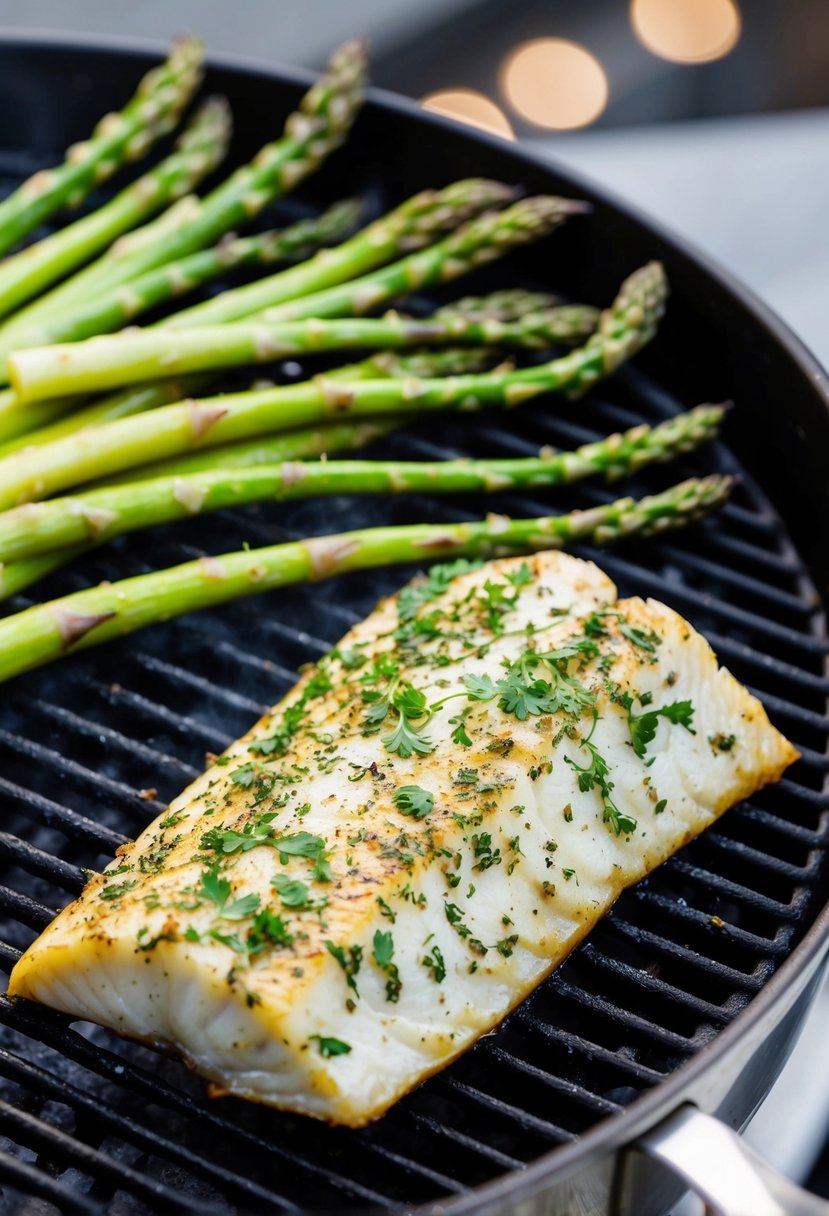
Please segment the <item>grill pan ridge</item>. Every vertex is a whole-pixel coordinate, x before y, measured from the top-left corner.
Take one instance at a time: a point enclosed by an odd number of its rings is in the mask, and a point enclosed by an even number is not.
[[[645,493],[698,471],[736,471],[741,479],[731,503],[713,519],[681,536],[579,554],[596,559],[626,594],[654,595],[675,607],[710,639],[721,660],[758,695],[804,756],[779,785],[750,799],[624,897],[584,944],[492,1035],[366,1130],[347,1132],[232,1100],[212,1102],[182,1064],[44,1009],[0,998],[0,1181],[11,1213],[37,1195],[44,1213],[447,1211],[468,1210],[494,1181],[520,1173],[552,1151],[555,1157],[665,1086],[734,1024],[812,929],[826,896],[825,848],[829,840],[827,646],[823,603],[801,554],[826,548],[817,523],[807,531],[793,495],[784,521],[760,485],[779,489],[737,410],[728,437],[741,459],[722,443],[669,469],[638,476],[630,492]],[[134,835],[203,766],[205,752],[222,750],[291,685],[297,665],[316,658],[408,574],[396,571],[354,574],[329,585],[295,588],[178,621],[20,679],[4,689],[0,719],[0,948],[4,969],[125,838]],[[477,278],[477,285],[559,286],[580,298],[606,299],[622,272],[665,251],[677,295],[655,350],[580,403],[543,402],[510,414],[429,420],[372,448],[377,457],[428,459],[464,455],[534,454],[544,444],[564,448],[643,421],[657,422],[696,400],[734,393],[742,407],[753,380],[743,364],[756,355],[754,331],[730,349],[715,324],[740,301],[713,280],[707,319],[696,312],[708,277],[691,258],[599,199],[596,218]],[[44,583],[44,595],[214,552],[372,523],[471,518],[492,509],[518,515],[596,504],[616,496],[615,488],[591,484],[540,497],[352,499],[237,511],[119,542]],[[341,194],[344,168],[378,211],[421,186],[475,171],[579,195],[581,189],[529,160],[383,102],[371,108],[345,149],[304,195],[306,206]],[[35,76],[97,114],[120,89],[118,55],[26,44],[0,47],[0,79],[14,91],[16,72]],[[240,129],[239,156],[262,140],[255,102],[264,89],[279,116],[297,89],[290,81],[217,68],[209,86],[229,93]],[[784,456],[795,441],[767,404],[779,385],[808,381],[781,338],[757,409]],[[420,159],[407,166],[398,152],[376,173],[376,144],[396,122]],[[15,148],[0,149],[0,175],[11,181],[38,166]],[[72,136],[56,128],[36,151],[43,164]],[[801,386],[791,409],[816,416],[816,405]],[[286,201],[264,223],[295,215],[301,203]],[[802,495],[809,499],[809,462],[803,458]]]

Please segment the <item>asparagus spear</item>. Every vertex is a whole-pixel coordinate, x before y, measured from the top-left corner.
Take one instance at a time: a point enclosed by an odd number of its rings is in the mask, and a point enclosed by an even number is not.
[[[344,44],[332,55],[325,75],[304,95],[297,112],[289,115],[282,138],[262,148],[252,162],[237,170],[199,203],[189,224],[163,229],[163,240],[141,240],[125,255],[100,259],[64,287],[59,287],[41,303],[23,311],[0,335],[0,356],[33,341],[72,339],[96,331],[84,328],[75,308],[79,298],[94,301],[153,268],[176,260],[215,242],[227,231],[247,222],[274,198],[289,191],[315,169],[342,142],[363,100],[365,59],[363,46],[356,41]],[[73,310],[62,311],[59,304],[73,300]]]
[[[307,296],[307,303],[284,304],[273,316],[279,320],[283,314],[312,318],[318,310],[334,316],[367,310],[368,306],[421,285],[448,280],[507,252],[512,247],[550,232],[569,212],[581,210],[582,204],[543,197],[523,200],[504,212],[485,214],[419,255],[412,255],[355,282]],[[411,222],[401,236],[418,239],[428,218],[430,224],[470,205],[475,198],[477,207],[484,197],[508,188],[475,180],[455,184],[436,196],[430,193],[404,203]],[[97,403],[66,424],[69,431],[161,406],[173,399],[163,381],[155,389],[149,384]],[[0,396],[0,438],[24,433],[26,415],[15,395]],[[281,281],[289,296],[309,287],[306,271],[319,262],[319,258],[273,278]],[[342,258],[349,243],[321,255],[323,275],[337,262],[340,278],[355,266],[353,257]],[[369,255],[381,249],[391,215],[354,238],[365,242]],[[186,327],[204,318],[201,304],[165,321],[165,328]],[[201,392],[206,381],[186,378],[180,396]],[[215,303],[226,302],[237,293],[226,292]],[[393,243],[400,244],[401,233],[397,224]],[[42,412],[32,422],[33,428],[45,420]],[[63,405],[52,412],[53,417],[64,411]],[[232,319],[236,309],[231,309],[226,320]]]
[[[102,643],[159,621],[281,586],[320,579],[353,570],[420,561],[425,557],[483,557],[558,548],[583,540],[603,544],[629,535],[659,532],[700,518],[727,500],[731,479],[716,476],[684,482],[662,493],[636,501],[628,497],[606,505],[562,515],[519,520],[502,517],[456,524],[426,524],[371,528],[195,560],[179,566],[102,585],[29,608],[0,621],[0,681],[74,651]]]
[[[70,408],[76,397],[33,404],[17,414],[17,418],[34,416],[34,424],[43,423],[39,428],[0,445],[0,459],[27,448],[42,446],[73,434],[90,426],[95,426],[156,408],[160,405],[181,401],[185,395],[183,382],[172,379],[158,382],[115,396],[54,421],[55,416]],[[447,348],[443,350],[415,352],[383,351],[348,367],[333,369],[327,373],[329,378],[370,379],[435,376],[447,376],[482,371],[492,364],[492,351],[469,348]],[[391,430],[409,420],[403,417],[389,423],[386,429]],[[209,458],[212,467],[218,464],[212,451]],[[196,377],[190,376],[185,383],[192,384]]]
[[[378,319],[283,322],[246,322],[198,327],[172,335],[160,328],[91,339],[85,342],[27,349],[11,355],[7,364],[11,382],[20,403],[25,404],[67,393],[92,393],[158,377],[266,362],[292,355],[301,356],[348,348],[393,348],[428,344],[488,345],[540,349],[589,336],[598,320],[598,310],[582,305],[563,306],[528,315],[509,323],[489,318],[467,318],[460,314],[422,319],[400,317],[392,313]]]
[[[0,562],[12,561],[87,542],[103,540],[154,525],[242,504],[344,494],[389,494],[407,492],[451,493],[555,486],[600,473],[610,480],[650,463],[666,461],[714,437],[723,415],[723,407],[703,406],[654,427],[640,426],[568,452],[531,458],[467,459],[434,462],[345,460],[286,462],[243,469],[226,469],[149,479],[40,503],[31,503],[0,514]]]
[[[205,324],[223,323],[253,315],[264,320],[284,320],[351,315],[369,312],[385,301],[432,284],[450,281],[502,256],[516,246],[548,235],[571,215],[585,212],[587,205],[579,201],[546,196],[522,199],[503,211],[489,211],[471,220],[442,240],[360,277],[342,275],[335,285],[308,293],[297,291],[288,279],[290,275],[301,277],[302,267],[283,273],[280,284],[271,278],[267,294],[264,289],[268,279],[198,305],[166,323],[169,329]],[[240,301],[246,306],[244,314],[238,311]],[[261,286],[263,290],[255,294],[250,290]],[[255,309],[247,310],[249,304],[255,304]]]
[[[94,256],[141,220],[161,210],[190,191],[196,184],[217,166],[226,152],[231,130],[230,110],[223,98],[209,99],[199,110],[181,136],[173,153],[143,176],[126,187],[108,203],[83,218],[27,248],[0,264],[0,316],[8,313]]]
[[[662,266],[652,262],[625,281],[613,306],[602,315],[596,332],[584,346],[546,364],[501,374],[456,376],[446,379],[361,381],[353,384],[322,376],[306,383],[175,404],[99,426],[0,461],[0,510],[23,502],[48,497],[61,490],[125,469],[185,452],[199,446],[214,446],[263,433],[289,429],[347,414],[358,416],[390,415],[452,408],[469,411],[489,405],[511,406],[545,392],[583,390],[637,352],[652,337],[664,306],[666,287]]]
[[[423,191],[336,248],[323,251],[305,263],[260,281],[269,285],[268,299],[287,299],[335,284],[387,261],[404,248],[419,248],[470,216],[511,197],[512,191],[501,183],[472,179],[454,183],[441,191]],[[0,357],[20,347],[41,345],[66,338],[76,340],[120,327],[141,309],[142,296],[167,282],[164,272],[150,272],[115,291],[53,311],[39,325],[0,330]],[[165,327],[187,327],[201,322],[204,308],[211,305],[211,321],[245,315],[248,286],[225,292],[214,300],[181,311],[162,323]],[[21,433],[16,427],[12,433],[3,420],[4,406],[14,412],[14,398],[9,398],[10,405],[0,398],[0,436]],[[161,389],[157,403],[169,400]],[[217,310],[226,316],[217,318],[213,315]],[[167,268],[175,275],[175,263]]]
[[[71,146],[62,166],[37,172],[0,203],[0,253],[5,252],[62,206],[76,204],[124,163],[144,155],[157,139],[173,128],[200,81],[202,47],[198,39],[186,38],[175,43],[166,62],[146,74],[133,97],[119,114],[108,114],[98,123],[89,140]]]
[[[359,212],[360,202],[349,199],[336,203],[318,217],[302,220],[281,231],[269,231],[248,237],[224,239],[212,249],[201,251],[177,262],[150,272],[119,293],[119,323],[128,311],[148,309],[241,266],[264,265],[303,256],[310,248],[336,239],[353,225]],[[11,439],[48,424],[71,410],[77,410],[78,398],[73,394],[56,398],[36,410],[31,408],[21,409],[23,402],[15,390],[0,391],[0,438]],[[68,426],[70,432],[97,420],[122,416],[121,409],[106,410],[96,404],[88,408],[91,416],[86,420],[78,410],[79,423]],[[140,392],[130,412],[138,412],[146,406]],[[165,401],[181,399],[183,391],[172,391],[172,383]]]
[[[549,293],[533,292],[516,288],[495,290],[483,296],[466,296],[452,301],[438,309],[433,315],[440,317],[448,317],[460,315],[473,319],[489,318],[506,323],[517,321],[529,313],[544,311],[557,307],[563,303],[560,297]]]

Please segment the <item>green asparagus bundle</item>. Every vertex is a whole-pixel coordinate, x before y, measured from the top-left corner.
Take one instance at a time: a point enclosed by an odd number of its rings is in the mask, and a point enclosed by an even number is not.
[[[599,473],[611,480],[651,463],[666,461],[714,437],[724,412],[721,406],[703,406],[654,427],[640,426],[570,451],[532,458],[465,459],[434,462],[348,460],[288,462],[244,469],[221,468],[200,473],[162,477],[23,506],[0,514],[0,562],[7,562],[90,541],[100,541],[165,522],[244,504],[344,494],[392,494],[406,492],[450,493],[547,487],[568,483]]]
[[[419,562],[424,558],[485,557],[558,548],[582,541],[604,544],[619,538],[662,531],[700,518],[726,501],[731,480],[722,476],[684,482],[662,493],[636,501],[631,498],[562,515],[512,521],[504,516],[475,521],[370,528],[196,560],[178,566],[102,585],[29,608],[0,621],[0,681],[75,651],[108,641],[159,621],[278,587],[326,578],[340,573],[386,565]]]
[[[196,473],[208,469],[246,469],[263,465],[328,456],[339,451],[360,448],[411,420],[406,415],[390,420],[379,419],[358,423],[345,423],[293,430],[284,434],[262,437],[144,467],[131,474],[131,481]],[[481,352],[461,348],[420,354],[388,352],[333,370],[329,374],[347,380],[428,374],[455,374],[481,370]],[[0,600],[10,597],[64,565],[89,548],[85,543],[48,553],[0,564]]]
[[[199,109],[181,136],[173,153],[97,210],[7,259],[0,266],[0,317],[6,314],[89,260],[138,223],[166,207],[189,192],[220,163],[226,153],[231,131],[230,111],[223,98],[211,98]]]
[[[158,377],[268,362],[289,356],[305,356],[344,349],[380,349],[422,345],[489,345],[539,350],[588,337],[596,325],[599,310],[581,305],[565,305],[542,312],[527,314],[516,322],[503,322],[492,318],[468,319],[459,314],[419,319],[388,314],[380,319],[309,320],[296,322],[240,322],[182,330],[173,335],[162,329],[136,331],[75,343],[28,349],[11,355],[7,363],[11,384],[21,405],[68,393],[92,393]]]
[[[176,260],[216,242],[226,232],[250,221],[273,199],[289,191],[313,171],[342,142],[362,102],[364,90],[365,58],[362,45],[351,41],[333,54],[326,74],[306,93],[297,111],[288,117],[282,138],[262,148],[251,162],[239,169],[198,203],[188,223],[172,227],[162,223],[154,240],[145,236],[132,244],[126,254],[103,258],[22,312],[0,332],[0,355],[5,356],[10,350],[37,342],[72,339],[95,331],[78,332],[77,304],[81,301],[97,300],[150,270]]]
[[[364,270],[381,265],[410,243],[418,247],[492,204],[503,202],[512,192],[499,183],[476,179],[456,183],[442,192],[422,192],[336,248],[325,251],[291,269],[226,292],[212,300],[188,308],[161,322],[165,328],[195,325],[208,305],[230,315],[242,307],[248,291],[269,283],[269,295],[287,299],[336,284]],[[68,309],[53,310],[36,325],[16,326],[0,331],[0,353],[4,336],[11,339],[8,350],[66,340],[72,342],[120,328],[151,307],[172,299],[172,292],[164,293],[164,287],[187,275],[199,256],[198,252],[154,267],[113,288],[86,294]]]
[[[336,249],[328,250],[311,261],[264,281],[281,285],[293,300],[264,315],[275,320],[292,317],[339,316],[357,313],[416,287],[447,281],[505,254],[513,248],[550,233],[569,213],[583,209],[581,204],[546,196],[522,200],[502,212],[485,213],[419,254],[413,254],[358,279],[296,300],[294,296],[309,288],[309,273],[321,262],[323,275],[339,265],[338,280],[348,275],[364,254],[352,258],[348,248],[376,255],[394,218],[405,209],[410,219],[418,201],[419,216],[413,220],[418,237],[433,220],[446,218],[493,194],[505,195],[506,186],[474,180],[453,185],[438,194],[421,195]],[[51,435],[65,434],[155,408],[176,399],[163,380],[115,395],[78,412]],[[28,431],[27,416],[15,393],[0,394],[0,437],[10,438]],[[204,305],[198,305],[164,321],[164,329],[189,327],[204,318]],[[206,381],[188,377],[180,387],[179,397],[203,391]],[[207,304],[228,305],[243,288],[223,294]],[[68,402],[45,410],[45,420],[71,408]],[[393,223],[395,244],[401,244],[399,223]],[[32,428],[41,424],[44,417],[42,412],[31,421]],[[404,233],[405,241],[413,240],[411,223]],[[225,307],[230,322],[237,309]]]
[[[580,392],[633,355],[652,337],[665,305],[666,285],[661,265],[653,262],[626,279],[614,304],[601,317],[597,331],[585,345],[560,358],[538,366],[500,374],[458,376],[446,379],[357,381],[349,384],[324,375],[300,384],[175,404],[92,428],[0,461],[0,510],[23,502],[44,498],[75,485],[203,446],[207,447],[345,416],[382,416],[451,408],[468,411],[491,405],[512,406],[548,391]]]
[[[120,319],[125,320],[131,309],[144,310],[169,301],[219,276],[241,267],[272,264],[304,256],[315,247],[336,239],[355,225],[360,207],[359,200],[344,200],[333,205],[318,217],[301,220],[281,231],[269,231],[248,237],[225,238],[216,246],[150,272],[135,283],[120,289],[118,306]],[[35,428],[45,427],[56,418],[78,407],[78,398],[73,394],[54,398],[38,409],[20,409],[24,403],[14,390],[0,391],[0,437],[10,440]],[[107,412],[95,405],[93,419],[101,415],[110,418],[120,416],[120,411]],[[179,399],[185,394],[183,390],[168,393],[167,402]],[[78,429],[89,422],[80,419],[77,425],[70,425],[69,430]],[[139,399],[138,408],[144,408]]]
[[[76,205],[92,190],[126,162],[142,157],[157,139],[172,129],[200,82],[202,49],[199,40],[188,38],[175,43],[168,60],[148,73],[139,84],[137,92],[120,113],[107,115],[98,123],[89,140],[73,145],[68,151],[63,164],[53,169],[40,170],[0,203],[0,254],[4,253],[61,207]]]
[[[571,216],[588,210],[586,203],[547,195],[522,199],[503,211],[489,211],[468,222],[442,240],[359,277],[344,276],[336,285],[309,293],[298,291],[288,276],[300,279],[302,266],[262,281],[203,303],[166,322],[167,329],[228,322],[252,315],[265,321],[332,317],[367,314],[387,301],[431,285],[449,282],[501,257],[518,246],[547,237]],[[247,306],[255,299],[256,311],[239,313],[240,302]],[[264,288],[254,297],[251,288]]]

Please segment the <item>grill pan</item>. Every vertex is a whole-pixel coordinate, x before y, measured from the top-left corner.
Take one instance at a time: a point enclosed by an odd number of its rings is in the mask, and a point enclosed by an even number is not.
[[[346,146],[300,193],[265,216],[268,227],[358,189],[377,213],[418,189],[475,173],[591,200],[594,214],[457,288],[456,293],[520,283],[603,303],[628,271],[654,256],[665,261],[674,296],[654,347],[580,404],[545,401],[514,413],[428,420],[372,449],[379,459],[534,453],[543,444],[567,447],[639,421],[655,422],[701,400],[736,399],[724,445],[637,478],[631,490],[643,494],[699,470],[737,472],[741,480],[730,506],[690,532],[601,552],[585,548],[619,584],[621,594],[656,595],[688,616],[804,754],[781,783],[743,804],[624,897],[588,939],[502,1026],[367,1130],[344,1131],[230,1099],[211,1101],[181,1063],[45,1009],[0,997],[0,1184],[8,1213],[395,1213],[654,1216],[667,1212],[683,1187],[660,1161],[687,1175],[710,1124],[692,1109],[717,1114],[728,1128],[744,1127],[784,1063],[818,983],[829,933],[825,855],[829,834],[826,604],[829,540],[829,395],[823,371],[778,320],[726,274],[593,186],[541,160],[375,91]],[[203,766],[205,751],[219,751],[289,687],[298,664],[315,658],[407,575],[393,571],[348,576],[331,585],[294,588],[159,627],[4,686],[0,708],[0,958],[6,971],[58,907],[81,890],[84,868],[98,868]],[[161,48],[16,36],[0,40],[0,105],[11,120],[0,137],[0,185],[9,185],[55,157],[125,95]],[[412,497],[374,502],[349,498],[233,512],[119,542],[43,583],[43,596],[213,552],[372,523],[469,518],[493,508],[493,499]],[[207,87],[230,97],[237,125],[233,156],[241,162],[272,134],[310,79],[301,73],[214,60]],[[746,1164],[725,1127],[702,1149],[711,1199],[753,1216],[826,1211],[816,1201],[788,1196],[761,1172],[743,1180],[739,1207],[716,1189]],[[588,485],[544,496],[502,495],[496,509],[516,515],[591,505],[615,496],[612,488]]]

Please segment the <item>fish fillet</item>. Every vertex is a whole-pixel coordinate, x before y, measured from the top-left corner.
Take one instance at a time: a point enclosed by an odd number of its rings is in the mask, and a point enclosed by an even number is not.
[[[685,620],[659,602],[617,598],[616,586],[594,565],[557,552],[441,568],[383,602],[244,737],[202,775],[54,921],[14,967],[9,991],[143,1040],[172,1045],[221,1093],[230,1093],[342,1124],[360,1127],[491,1029],[565,957],[627,887],[643,877],[736,802],[779,776],[798,754]]]

